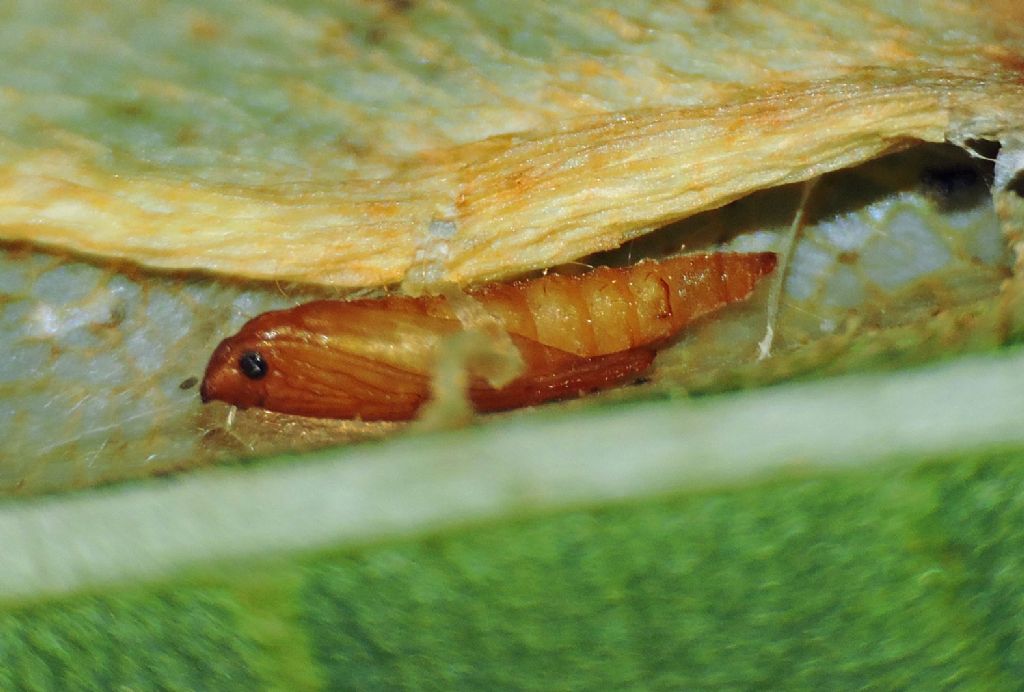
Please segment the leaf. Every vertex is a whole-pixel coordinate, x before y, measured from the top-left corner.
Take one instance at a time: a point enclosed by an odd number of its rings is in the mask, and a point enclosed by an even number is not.
[[[0,687],[45,689],[466,687],[861,688],[1012,687],[1020,677],[1021,383],[1021,296],[1015,274],[1024,215],[1018,193],[1022,18],[1018,3],[936,0],[914,3],[658,2],[578,4],[465,2],[207,3],[44,0],[0,9],[0,326],[0,489],[39,496],[0,503]],[[191,382],[218,339],[257,312],[354,287],[474,280],[575,261],[625,262],[696,247],[773,248],[785,234],[800,202],[789,184],[820,176],[786,285],[776,358],[753,366],[750,349],[763,332],[763,303],[694,331],[662,359],[653,386],[575,405],[497,417],[458,431],[411,431],[381,442],[69,493],[70,489],[397,432],[199,408]],[[747,390],[801,375],[815,381]],[[937,357],[947,361],[914,371],[906,366]],[[681,392],[731,391],[692,399]]]
[[[398,283],[414,272],[462,283],[544,268],[613,247],[666,223],[712,209],[753,192],[855,165],[916,141],[1004,139],[1020,130],[1024,90],[1008,30],[1021,15],[1010,5],[978,11],[970,2],[933,2],[912,12],[891,13],[869,1],[821,12],[782,0],[775,3],[637,5],[628,11],[596,6],[586,8],[518,6],[512,13],[454,3],[415,3],[396,9],[370,2],[345,9],[296,6],[253,12],[247,3],[223,2],[204,10],[180,2],[134,14],[111,2],[87,29],[92,10],[16,12],[8,23],[5,119],[8,133],[0,173],[0,236],[167,269],[204,270],[238,276],[358,287]],[[455,225],[449,238],[431,236],[432,220]],[[944,30],[960,32],[955,46],[931,40]],[[91,80],[59,66],[77,60]],[[49,88],[32,86],[39,73],[49,76]],[[812,38],[807,23],[823,27]]]
[[[163,481],[8,504],[0,508],[0,588],[10,609],[0,617],[0,668],[41,686],[194,685],[197,678],[240,687],[257,670],[264,686],[543,686],[556,674],[589,688],[614,679],[622,685],[743,685],[815,687],[827,676],[842,687],[869,684],[930,686],[952,677],[1001,682],[1015,670],[1017,648],[998,644],[1020,637],[1013,607],[1019,589],[1022,428],[1024,355],[1019,348],[1000,355],[965,359],[915,372],[850,377],[706,399],[588,409],[555,417],[537,415],[486,427],[394,441],[265,466],[203,472]],[[118,649],[144,646],[145,669],[126,667]]]

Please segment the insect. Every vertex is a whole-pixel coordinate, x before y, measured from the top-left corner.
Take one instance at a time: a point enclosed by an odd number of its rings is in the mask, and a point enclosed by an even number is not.
[[[750,295],[758,281],[774,269],[777,256],[771,253],[719,253],[684,255],[661,261],[644,261],[626,268],[599,268],[577,276],[550,274],[539,278],[487,285],[467,293],[508,334],[524,361],[524,371],[504,387],[493,387],[480,376],[470,376],[468,396],[477,411],[497,411],[571,397],[637,379],[650,365],[658,349],[693,320]],[[259,315],[214,349],[201,386],[202,401],[221,400],[234,405],[314,417],[411,420],[431,395],[431,377],[445,340],[464,329],[448,300],[442,296],[418,297],[395,296],[347,301],[322,300]]]

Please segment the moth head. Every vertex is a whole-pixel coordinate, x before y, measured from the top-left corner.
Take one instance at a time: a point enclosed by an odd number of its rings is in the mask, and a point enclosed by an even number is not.
[[[394,391],[396,381],[402,390],[401,380],[416,376],[380,363],[377,356],[349,352],[342,344],[333,342],[325,332],[333,327],[322,313],[329,305],[312,303],[289,310],[264,313],[243,326],[239,332],[221,342],[211,356],[199,391],[203,402],[218,400],[242,408],[260,408],[276,412],[319,417],[356,417],[367,412],[367,401],[382,408],[383,413],[373,414],[379,417],[402,403],[407,409],[422,402],[418,397]]]
[[[199,392],[203,402],[218,400],[244,408],[264,406],[268,393],[268,386],[279,373],[275,373],[276,354],[272,343],[266,340],[249,337],[240,334],[223,340],[211,355]]]

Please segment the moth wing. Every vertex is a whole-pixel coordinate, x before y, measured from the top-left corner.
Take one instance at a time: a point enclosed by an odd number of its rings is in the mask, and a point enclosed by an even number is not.
[[[494,388],[478,377],[472,380],[469,393],[471,400],[478,411],[495,411],[539,404],[549,401],[576,397],[584,393],[624,383],[639,376],[650,366],[655,354],[655,349],[636,348],[599,356],[585,357],[545,345],[533,339],[512,335],[513,341],[522,356],[526,366],[522,374],[504,387]]]

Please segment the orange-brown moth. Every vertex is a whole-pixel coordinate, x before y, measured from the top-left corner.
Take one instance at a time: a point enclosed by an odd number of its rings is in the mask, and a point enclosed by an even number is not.
[[[467,293],[506,330],[524,360],[525,370],[505,387],[496,388],[480,377],[471,377],[468,394],[477,411],[497,411],[571,397],[635,379],[649,367],[657,350],[693,320],[750,295],[758,281],[774,269],[777,257],[771,253],[717,253],[680,256],[662,261],[644,261],[626,268],[599,268],[578,276],[556,275],[484,286]],[[431,376],[444,340],[464,328],[445,298],[395,296],[374,299],[314,302],[257,316],[216,348],[206,370],[201,389],[202,400],[221,400],[234,405],[315,417],[378,420],[411,420],[431,395]]]

